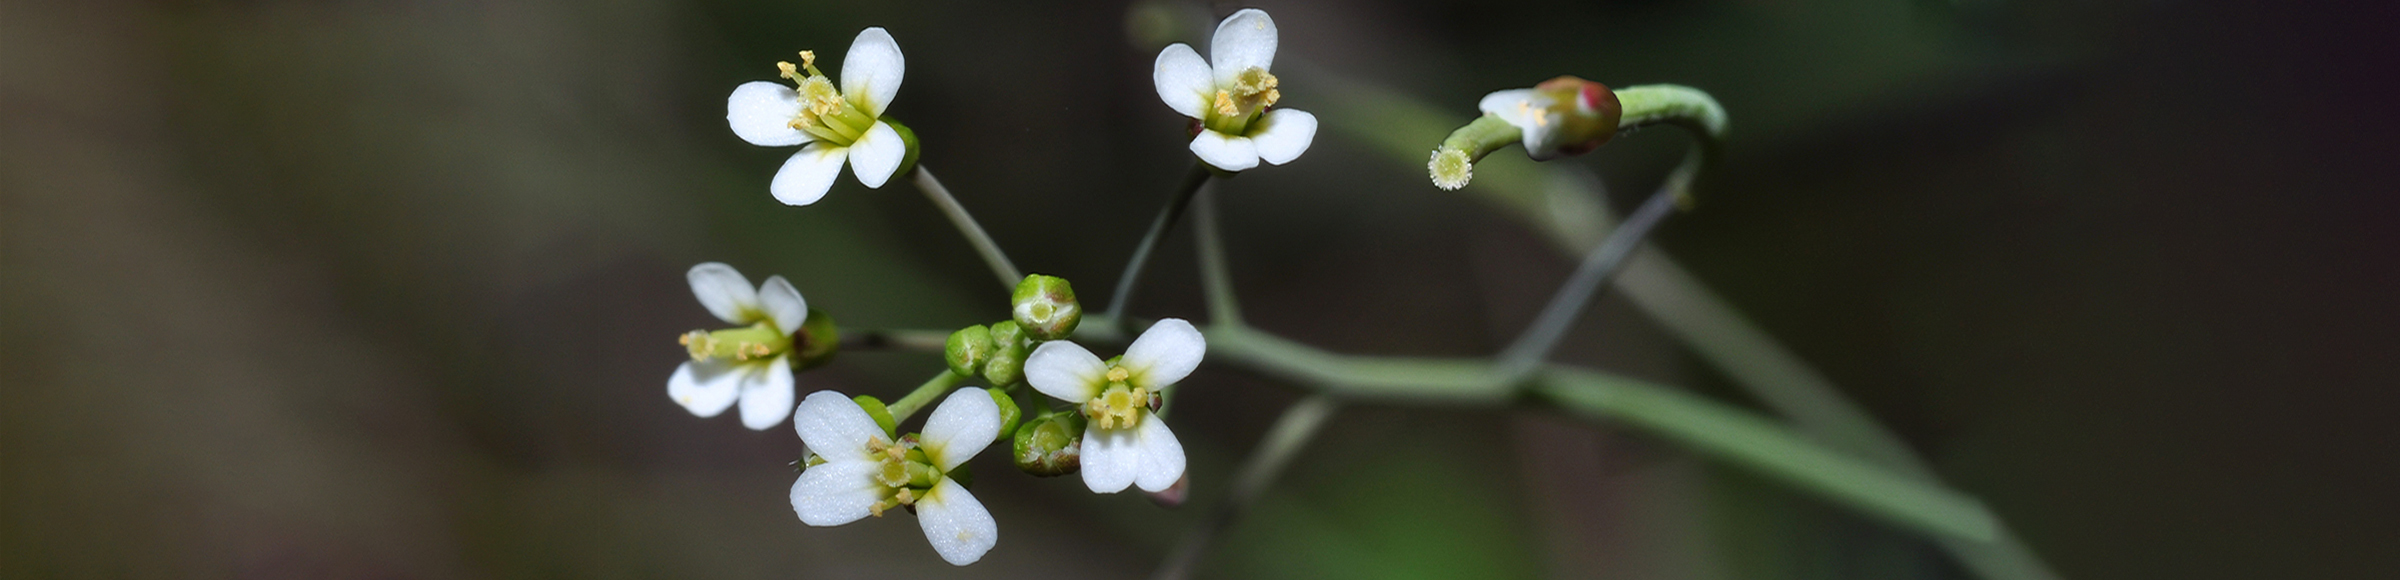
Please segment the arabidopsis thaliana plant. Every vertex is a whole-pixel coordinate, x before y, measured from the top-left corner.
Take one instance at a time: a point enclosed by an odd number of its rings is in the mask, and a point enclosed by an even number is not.
[[[824,197],[846,159],[860,182],[870,188],[880,188],[901,166],[908,150],[904,138],[882,116],[901,85],[905,61],[893,38],[880,26],[860,32],[844,57],[839,88],[815,67],[814,52],[801,51],[802,64],[778,63],[783,77],[794,82],[793,88],[774,82],[756,81],[740,85],[728,99],[727,119],[733,131],[744,140],[759,146],[804,146],[785,162],[772,181],[771,191],[778,200],[789,205],[809,205]]]
[[[812,392],[799,406],[793,421],[804,444],[824,462],[807,468],[791,488],[791,505],[802,521],[813,526],[839,526],[901,506],[912,506],[929,543],[949,563],[962,566],[977,561],[996,544],[997,526],[990,514],[969,491],[949,475],[998,437],[1002,419],[994,398],[983,389],[963,388],[952,392],[931,414],[920,433],[894,440],[852,399],[831,391]]]
[[[1046,341],[1029,356],[1024,367],[1026,381],[1042,393],[1080,406],[1088,421],[1081,448],[1081,472],[1087,486],[1096,493],[1115,493],[1133,484],[1151,493],[1167,489],[1182,477],[1187,462],[1178,440],[1154,413],[1155,394],[1188,376],[1202,360],[1206,346],[1202,334],[1187,321],[1169,318],[1158,321],[1134,341],[1120,359],[1111,365],[1072,341]]]
[[[802,296],[781,276],[773,276],[755,290],[744,276],[726,264],[712,262],[695,266],[686,274],[693,291],[702,305],[721,320],[744,327],[710,332],[695,330],[678,339],[689,351],[693,359],[678,367],[668,381],[668,396],[698,417],[715,417],[739,401],[743,425],[759,431],[783,421],[791,412],[795,395],[792,356],[793,337],[806,319],[809,310]]]
[[[1224,171],[1241,171],[1255,167],[1261,160],[1278,165],[1293,161],[1309,147],[1318,126],[1317,119],[1307,112],[1272,107],[1280,98],[1278,78],[1269,72],[1278,46],[1278,28],[1264,11],[1244,8],[1221,22],[1211,40],[1211,57],[1204,61],[1194,49],[1182,43],[1170,45],[1155,59],[1154,85],[1162,100],[1175,111],[1199,121],[1200,129],[1190,144],[1190,150],[1203,161]]]

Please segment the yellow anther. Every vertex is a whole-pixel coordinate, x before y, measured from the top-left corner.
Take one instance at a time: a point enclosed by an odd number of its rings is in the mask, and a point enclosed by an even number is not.
[[[1112,367],[1107,372],[1105,376],[1109,382],[1124,382],[1130,379],[1131,374],[1128,369],[1121,367]]]
[[[1261,94],[1276,89],[1279,83],[1277,78],[1262,68],[1250,67],[1236,76],[1236,90],[1239,96],[1247,97]]]
[[[798,71],[797,66],[787,61],[778,61],[777,66],[780,72],[780,78],[791,79],[796,81],[802,78]]]
[[[804,65],[813,69],[813,64],[816,57],[813,51],[805,50],[798,53],[802,58]]]
[[[1229,93],[1224,90],[1218,90],[1215,95],[1213,106],[1216,113],[1222,116],[1231,116],[1237,114],[1238,111]]]
[[[1267,106],[1273,105],[1280,100],[1280,92],[1276,89],[1268,89],[1265,93],[1261,100],[1262,105]]]

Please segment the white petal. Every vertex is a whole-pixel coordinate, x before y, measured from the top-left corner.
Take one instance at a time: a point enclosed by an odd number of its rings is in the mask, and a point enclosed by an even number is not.
[[[812,142],[788,159],[771,182],[771,191],[778,200],[788,205],[803,206],[815,203],[827,193],[847,158],[849,148],[830,145],[824,142]]]
[[[1251,130],[1251,137],[1260,158],[1270,164],[1280,165],[1292,161],[1306,151],[1311,144],[1318,125],[1317,119],[1311,113],[1290,109],[1276,109],[1266,114]]]
[[[1237,75],[1249,68],[1271,69],[1278,43],[1278,31],[1272,20],[1265,12],[1255,9],[1245,9],[1235,13],[1219,24],[1212,38],[1210,62],[1214,70],[1216,85],[1230,86]]]
[[[1134,477],[1135,485],[1147,492],[1156,492],[1164,490],[1176,483],[1184,474],[1186,462],[1183,450],[1179,442],[1159,417],[1145,412],[1140,424],[1136,427],[1133,439],[1138,460]]]
[[[1534,89],[1513,89],[1490,93],[1480,101],[1478,107],[1486,113],[1498,116],[1505,121],[1520,128],[1522,144],[1529,152],[1547,149],[1555,144],[1546,143],[1552,128],[1564,121],[1551,114],[1552,98]]]
[[[872,477],[881,465],[873,460],[830,460],[823,464],[807,468],[796,481],[790,493],[793,508],[803,522],[813,526],[834,526],[849,523],[870,515],[873,504],[883,499],[886,488]]]
[[[1154,390],[1176,383],[1190,374],[1200,363],[1206,349],[1205,338],[1193,325],[1182,319],[1169,318],[1160,320],[1147,329],[1128,347],[1119,365],[1134,373],[1132,384]]]
[[[840,73],[841,89],[845,96],[871,116],[880,117],[899,90],[905,70],[904,59],[894,39],[882,27],[872,27],[861,31],[845,54]]]
[[[1201,130],[1190,144],[1190,150],[1199,158],[1210,165],[1226,171],[1241,171],[1255,167],[1258,163],[1259,159],[1255,146],[1249,138],[1228,136],[1213,130]]]
[[[854,173],[860,182],[870,188],[880,188],[898,169],[906,154],[906,141],[888,124],[879,120],[851,146],[850,161]]]
[[[979,388],[968,387],[953,391],[930,415],[920,434],[920,447],[934,464],[945,472],[954,469],[984,449],[998,437],[1001,419],[999,408],[989,392]]]
[[[821,390],[811,394],[802,401],[793,417],[796,430],[807,447],[828,460],[855,460],[866,461],[872,459],[868,446],[871,441],[890,442],[889,438],[878,424],[853,400],[835,391]]]
[[[1082,403],[1097,395],[1103,385],[1107,366],[1103,361],[1081,346],[1068,341],[1061,340],[1042,343],[1026,360],[1023,369],[1026,381],[1037,390],[1047,395],[1073,403]]]
[[[788,354],[772,360],[746,365],[740,393],[741,419],[745,426],[754,430],[764,430],[779,423],[792,413],[795,394],[794,377]]]
[[[727,119],[733,131],[746,142],[762,146],[794,146],[813,141],[813,136],[792,128],[789,123],[800,110],[797,93],[790,87],[776,82],[754,81],[739,86],[729,97],[727,107]]]
[[[1511,116],[1515,115],[1537,99],[1546,99],[1533,89],[1522,88],[1497,91],[1488,94],[1479,100],[1478,109],[1483,112],[1500,115],[1514,124]]]
[[[679,366],[670,377],[668,392],[670,398],[698,417],[714,417],[733,405],[739,393],[739,373],[731,365],[715,359],[705,361],[687,362]]]
[[[1216,88],[1211,67],[1194,49],[1181,42],[1165,47],[1155,61],[1153,79],[1156,90],[1162,100],[1180,114],[1196,119],[1203,119]]]
[[[759,308],[775,325],[780,331],[787,335],[794,333],[806,319],[808,310],[804,297],[784,278],[778,275],[770,277],[759,289],[758,295]]]
[[[696,297],[705,308],[722,320],[736,324],[748,324],[755,321],[759,313],[759,302],[756,291],[746,278],[731,266],[722,263],[710,262],[697,265],[687,271],[687,279]]]
[[[997,536],[996,522],[980,502],[963,487],[945,477],[915,504],[920,524],[929,542],[945,561],[957,566],[963,566],[976,562],[996,544]]]
[[[1095,425],[1088,426],[1081,447],[1081,473],[1088,488],[1095,493],[1117,493],[1133,484],[1142,464],[1141,449],[1136,443],[1137,429],[1102,429]],[[1155,418],[1144,416],[1145,422],[1155,422]]]

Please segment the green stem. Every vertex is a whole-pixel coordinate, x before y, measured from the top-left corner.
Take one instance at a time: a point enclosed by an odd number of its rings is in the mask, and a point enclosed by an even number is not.
[[[1130,301],[1139,276],[1155,248],[1180,217],[1199,190],[1209,183],[1213,174],[1205,164],[1196,161],[1188,175],[1154,220],[1144,238],[1140,241],[1118,280],[1104,316],[1112,320],[1123,320],[1123,313]]]
[[[1555,367],[1532,385],[1532,395],[1573,415],[1594,420],[1613,420],[1636,426],[1751,470],[1858,508],[1897,524],[1934,534],[1938,538],[1988,542],[1997,534],[1997,520],[1981,504],[1970,497],[1817,445],[1764,417],[1740,411],[1682,391],[1654,386],[1628,378]]]
[[[940,331],[901,329],[878,329],[845,331],[841,336],[840,350],[847,351],[900,350],[909,351],[931,351],[938,352],[945,348],[948,334]]]
[[[952,223],[969,241],[1006,289],[1013,289],[1024,276],[981,226],[920,161],[911,173],[913,182],[937,208],[949,218]]]
[[[1837,503],[1853,507],[1904,528],[1923,532],[1947,542],[1986,543],[2002,533],[1996,518],[1976,500],[1933,482],[1871,463],[1824,446],[1765,417],[1672,388],[1625,377],[1556,365],[1544,366],[1529,383],[1512,383],[1500,365],[1490,360],[1337,355],[1247,327],[1205,327],[1211,361],[1234,365],[1347,401],[1411,405],[1499,407],[1521,402],[1525,395],[1588,420],[1607,420],[1680,442],[1701,454],[1791,483]],[[1081,337],[1101,341],[1122,341],[1124,334]]]
[[[1199,193],[1194,216],[1202,276],[1212,325],[1229,327],[1243,324],[1237,297],[1232,287],[1219,218],[1217,193],[1212,189]]]
[[[1668,184],[1660,189],[1598,247],[1589,253],[1578,269],[1558,290],[1550,302],[1520,336],[1500,355],[1505,373],[1514,381],[1532,372],[1555,348],[1573,322],[1578,318],[1602,284],[1618,271],[1627,257],[1671,211],[1699,166],[1700,155],[1693,155],[1669,178]]]
[[[914,390],[897,401],[890,403],[886,406],[896,425],[905,421],[917,411],[970,378],[947,370],[943,370]]]
[[[1339,409],[1333,398],[1323,395],[1310,395],[1287,408],[1265,435],[1257,448],[1236,472],[1226,498],[1205,521],[1191,529],[1167,557],[1152,578],[1159,580],[1179,580],[1190,577],[1209,544],[1243,514],[1261,495]]]

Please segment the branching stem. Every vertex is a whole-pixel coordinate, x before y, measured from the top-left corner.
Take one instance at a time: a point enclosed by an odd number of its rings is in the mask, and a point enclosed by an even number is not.
[[[990,236],[921,161],[911,173],[912,180],[918,188],[952,223],[969,241],[1006,289],[1013,289],[1024,276]]]
[[[1139,277],[1155,248],[1173,227],[1199,190],[1209,183],[1213,174],[1205,163],[1195,162],[1190,172],[1154,220],[1145,236],[1138,244],[1118,280],[1106,311],[1106,317],[1112,320],[1123,320],[1123,312],[1130,302]]]

